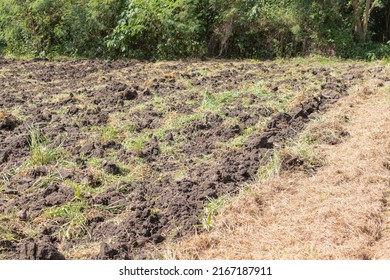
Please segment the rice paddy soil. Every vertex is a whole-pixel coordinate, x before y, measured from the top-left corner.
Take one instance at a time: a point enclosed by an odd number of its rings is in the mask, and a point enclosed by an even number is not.
[[[0,257],[6,259],[139,259],[158,258],[159,247],[167,240],[178,240],[206,230],[209,225],[203,210],[214,199],[235,194],[259,175],[259,171],[271,162],[275,150],[283,147],[288,140],[304,130],[308,123],[348,94],[348,90],[369,79],[380,89],[390,80],[388,68],[379,63],[296,60],[270,62],[209,61],[201,62],[166,62],[152,63],[117,61],[112,62],[79,60],[63,61],[25,60],[0,59]],[[283,162],[284,169],[307,166],[304,158],[290,157]],[[331,141],[338,141],[349,134],[341,130]],[[310,173],[316,172],[316,166],[310,166]]]

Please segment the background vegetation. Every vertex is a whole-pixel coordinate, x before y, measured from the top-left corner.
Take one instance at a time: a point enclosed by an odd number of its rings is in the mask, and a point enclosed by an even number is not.
[[[315,53],[351,58],[372,59],[388,57],[390,53],[390,0],[185,0],[0,0],[0,54],[49,57],[59,55],[95,58],[121,58],[166,59],[197,57],[258,58],[289,57]]]

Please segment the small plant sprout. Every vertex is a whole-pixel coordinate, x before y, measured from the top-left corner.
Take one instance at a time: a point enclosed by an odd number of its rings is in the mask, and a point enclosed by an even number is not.
[[[214,218],[218,215],[221,210],[221,208],[225,205],[228,200],[230,196],[227,194],[216,198],[212,198],[208,197],[208,202],[205,206],[204,209],[203,214],[200,219],[200,223],[199,227],[206,230],[206,231],[210,231],[212,229],[213,223]]]

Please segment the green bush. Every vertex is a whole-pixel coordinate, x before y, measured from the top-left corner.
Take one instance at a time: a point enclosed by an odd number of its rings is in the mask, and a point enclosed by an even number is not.
[[[194,57],[261,58],[288,57],[315,53],[344,57],[366,59],[389,57],[389,45],[371,42],[359,43],[354,34],[354,19],[350,1],[340,0],[281,0],[277,1],[261,0],[0,0],[0,53],[33,56],[50,56],[63,55],[81,57],[167,59]],[[382,32],[378,35],[372,29],[375,39],[390,33],[381,22],[390,14],[390,0],[382,0],[383,5],[376,7],[372,28],[376,28]]]
[[[62,43],[56,46],[56,51],[67,55],[91,57],[100,57],[108,54],[105,42],[105,38],[110,34],[116,25],[120,14],[125,4],[125,0],[91,0],[87,1],[79,0],[69,2],[64,10],[62,23],[56,27],[56,34]]]
[[[122,14],[118,24],[113,31],[107,42],[107,46],[111,52],[118,56],[128,57],[155,58],[170,58],[196,56],[201,55],[204,42],[202,26],[202,22],[197,18],[196,7],[201,4],[201,0],[190,1],[180,0],[176,1],[172,0],[160,1],[162,0],[134,0],[129,2],[127,7]]]
[[[53,54],[59,54],[77,56],[85,56],[90,57],[101,56],[105,54],[105,48],[104,39],[111,31],[115,26],[124,1],[110,0],[15,0],[2,0],[0,3],[0,23],[1,31],[0,40],[2,40],[6,52],[18,55],[45,56]]]

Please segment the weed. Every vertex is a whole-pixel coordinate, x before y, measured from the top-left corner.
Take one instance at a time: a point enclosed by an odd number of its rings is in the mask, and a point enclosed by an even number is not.
[[[171,128],[179,128],[186,124],[190,123],[194,121],[199,120],[203,117],[203,114],[201,113],[194,113],[196,114],[186,115],[182,116],[176,119],[172,124],[173,127]]]
[[[80,186],[84,191],[88,191],[88,194],[92,194],[103,191],[106,186],[116,187],[120,187],[124,184],[132,183],[138,180],[142,180],[148,172],[148,168],[143,159],[137,157],[133,157],[130,163],[126,165],[121,164],[120,162],[115,162],[121,173],[117,175],[113,174],[107,174],[104,170],[102,164],[103,163],[102,159],[92,157],[87,161],[88,171],[93,176],[93,181],[90,186],[90,184],[81,184]],[[73,182],[70,186],[74,187]]]
[[[90,157],[87,161],[87,166],[94,167],[94,168],[98,168],[100,167],[102,163],[102,159],[101,159],[94,157]]]
[[[186,174],[187,173],[183,170],[176,170],[174,173],[174,180],[178,181],[184,178],[185,178]]]
[[[51,175],[46,176],[38,178],[39,179],[35,182],[31,188],[31,189],[40,188],[44,188],[48,186],[49,184],[59,182],[62,180],[56,175],[51,174]]]
[[[271,100],[275,97],[271,94],[265,89],[261,87],[259,89],[255,89],[254,92],[255,96],[261,101],[266,101]]]
[[[190,99],[192,100],[186,100],[185,103],[189,108],[194,107],[198,104],[198,100],[194,99]]]
[[[153,208],[150,210],[150,214],[153,215],[159,214],[161,211],[161,210],[157,208]]]
[[[0,224],[0,239],[6,241],[11,241],[15,240],[14,234],[12,232],[9,228]],[[1,221],[3,221],[3,219],[0,220]]]
[[[83,190],[85,187],[85,185],[83,184],[78,184],[75,183],[71,184],[71,186],[73,190],[74,194],[74,198],[79,200],[80,199],[82,198]]]
[[[301,137],[303,141],[303,143],[305,143],[307,145],[311,145],[315,143],[316,139],[311,133],[304,133],[304,135],[303,133]]]
[[[84,210],[85,206],[85,204],[79,201],[74,201],[57,207],[49,208],[49,209],[45,211],[45,215],[52,217],[71,218]]]
[[[37,231],[30,228],[31,229],[26,229],[25,232],[26,236],[30,238],[33,238],[38,235],[38,232]]]
[[[207,90],[206,90],[203,95],[203,99],[200,107],[200,111],[203,112],[211,112],[218,113],[220,110],[222,105],[227,103],[232,100],[238,97],[241,94],[238,92],[232,92],[230,91],[213,94],[212,94]]]
[[[10,114],[14,117],[15,117],[15,118],[18,123],[21,123],[27,118],[23,115],[21,107],[14,107],[10,110]],[[1,120],[1,116],[0,118]]]
[[[29,146],[30,150],[30,154],[29,165],[46,165],[52,163],[58,162],[58,160],[62,157],[63,153],[61,147],[51,148],[47,140],[40,132],[40,131],[35,128],[31,128],[29,135],[27,139]]]
[[[296,93],[290,90],[284,93],[277,93],[279,94],[272,93],[267,89],[263,81],[260,81],[250,87],[246,87],[245,90],[246,92],[251,93],[258,98],[260,102],[265,106],[272,108],[274,111],[279,112],[285,111],[291,102],[294,97],[296,97]]]
[[[143,133],[133,138],[128,138],[124,140],[123,144],[126,149],[135,152],[136,154],[140,154],[145,143],[149,142],[151,138],[151,137],[149,134]]]
[[[291,139],[291,140],[287,142],[286,146],[283,152],[303,160],[304,164],[304,168],[309,174],[313,174],[314,170],[324,165],[324,160],[319,153],[314,152],[314,144],[318,141],[312,134],[307,132],[295,139]]]
[[[70,240],[71,239],[81,237],[88,233],[87,224],[86,226],[87,219],[81,214],[77,215],[75,215],[71,220],[61,226],[58,234],[59,234],[60,239]]]
[[[152,106],[153,104],[153,109],[154,109],[160,112],[165,112],[167,111],[167,107],[165,103],[163,98],[161,97],[155,97],[151,102]]]
[[[15,213],[13,209],[10,213],[6,214],[0,214],[0,240],[9,241],[14,241],[18,239],[19,237],[19,232],[22,232],[19,219],[15,218]],[[0,250],[1,252],[1,248],[0,246]]]
[[[201,106],[201,110],[204,111],[211,111],[216,109],[214,108],[218,106],[217,101],[215,97],[207,90],[206,90],[203,95],[203,100]]]
[[[104,211],[110,212],[114,214],[119,214],[125,207],[126,209],[126,205],[122,203],[120,204],[116,203],[109,205],[104,205],[98,204],[100,205],[95,205],[94,208],[99,210]]]
[[[289,92],[291,93],[277,95],[277,97],[275,97],[267,102],[266,105],[267,106],[271,108],[275,111],[277,112],[281,112],[285,111],[291,102],[292,98],[294,97],[294,93]]]
[[[59,238],[62,239],[69,240],[73,238],[82,237],[88,232],[86,224],[87,220],[83,213],[86,208],[87,210],[87,206],[84,201],[76,200],[61,206],[51,208],[45,211],[45,215],[49,217],[60,218],[65,218],[69,220],[61,226],[58,232]]]
[[[1,239],[4,241],[11,241],[15,240],[15,238],[13,234],[8,232],[7,233],[1,234],[0,235],[1,235]]]
[[[226,194],[228,195],[224,195],[217,198],[208,198],[208,202],[205,206],[203,211],[203,215],[200,218],[200,223],[199,227],[208,231],[212,230],[213,222],[214,218],[220,213],[221,209],[226,203],[229,199],[230,195]]]
[[[142,159],[137,160],[139,161],[135,160],[131,165],[126,166],[126,175],[122,177],[122,181],[121,183],[125,182],[129,183],[137,181],[142,180],[146,177],[149,171],[148,166]]]
[[[101,141],[106,143],[111,141],[115,140],[119,133],[118,132],[114,127],[110,126],[108,127],[103,127],[101,130]]]
[[[265,160],[268,160],[265,165],[260,166],[260,167],[257,172],[257,179],[261,181],[266,180],[270,178],[279,176],[279,175],[281,171],[281,163],[282,161],[281,156],[279,151],[275,150],[270,150],[264,157]]]
[[[249,127],[247,128],[246,128],[237,136],[231,140],[227,142],[220,142],[216,143],[218,147],[233,148],[237,148],[241,147],[248,138],[248,137],[254,133],[254,127]]]
[[[195,87],[192,82],[191,79],[181,76],[179,76],[178,80],[180,84],[182,84],[187,90],[191,91],[195,89]]]

